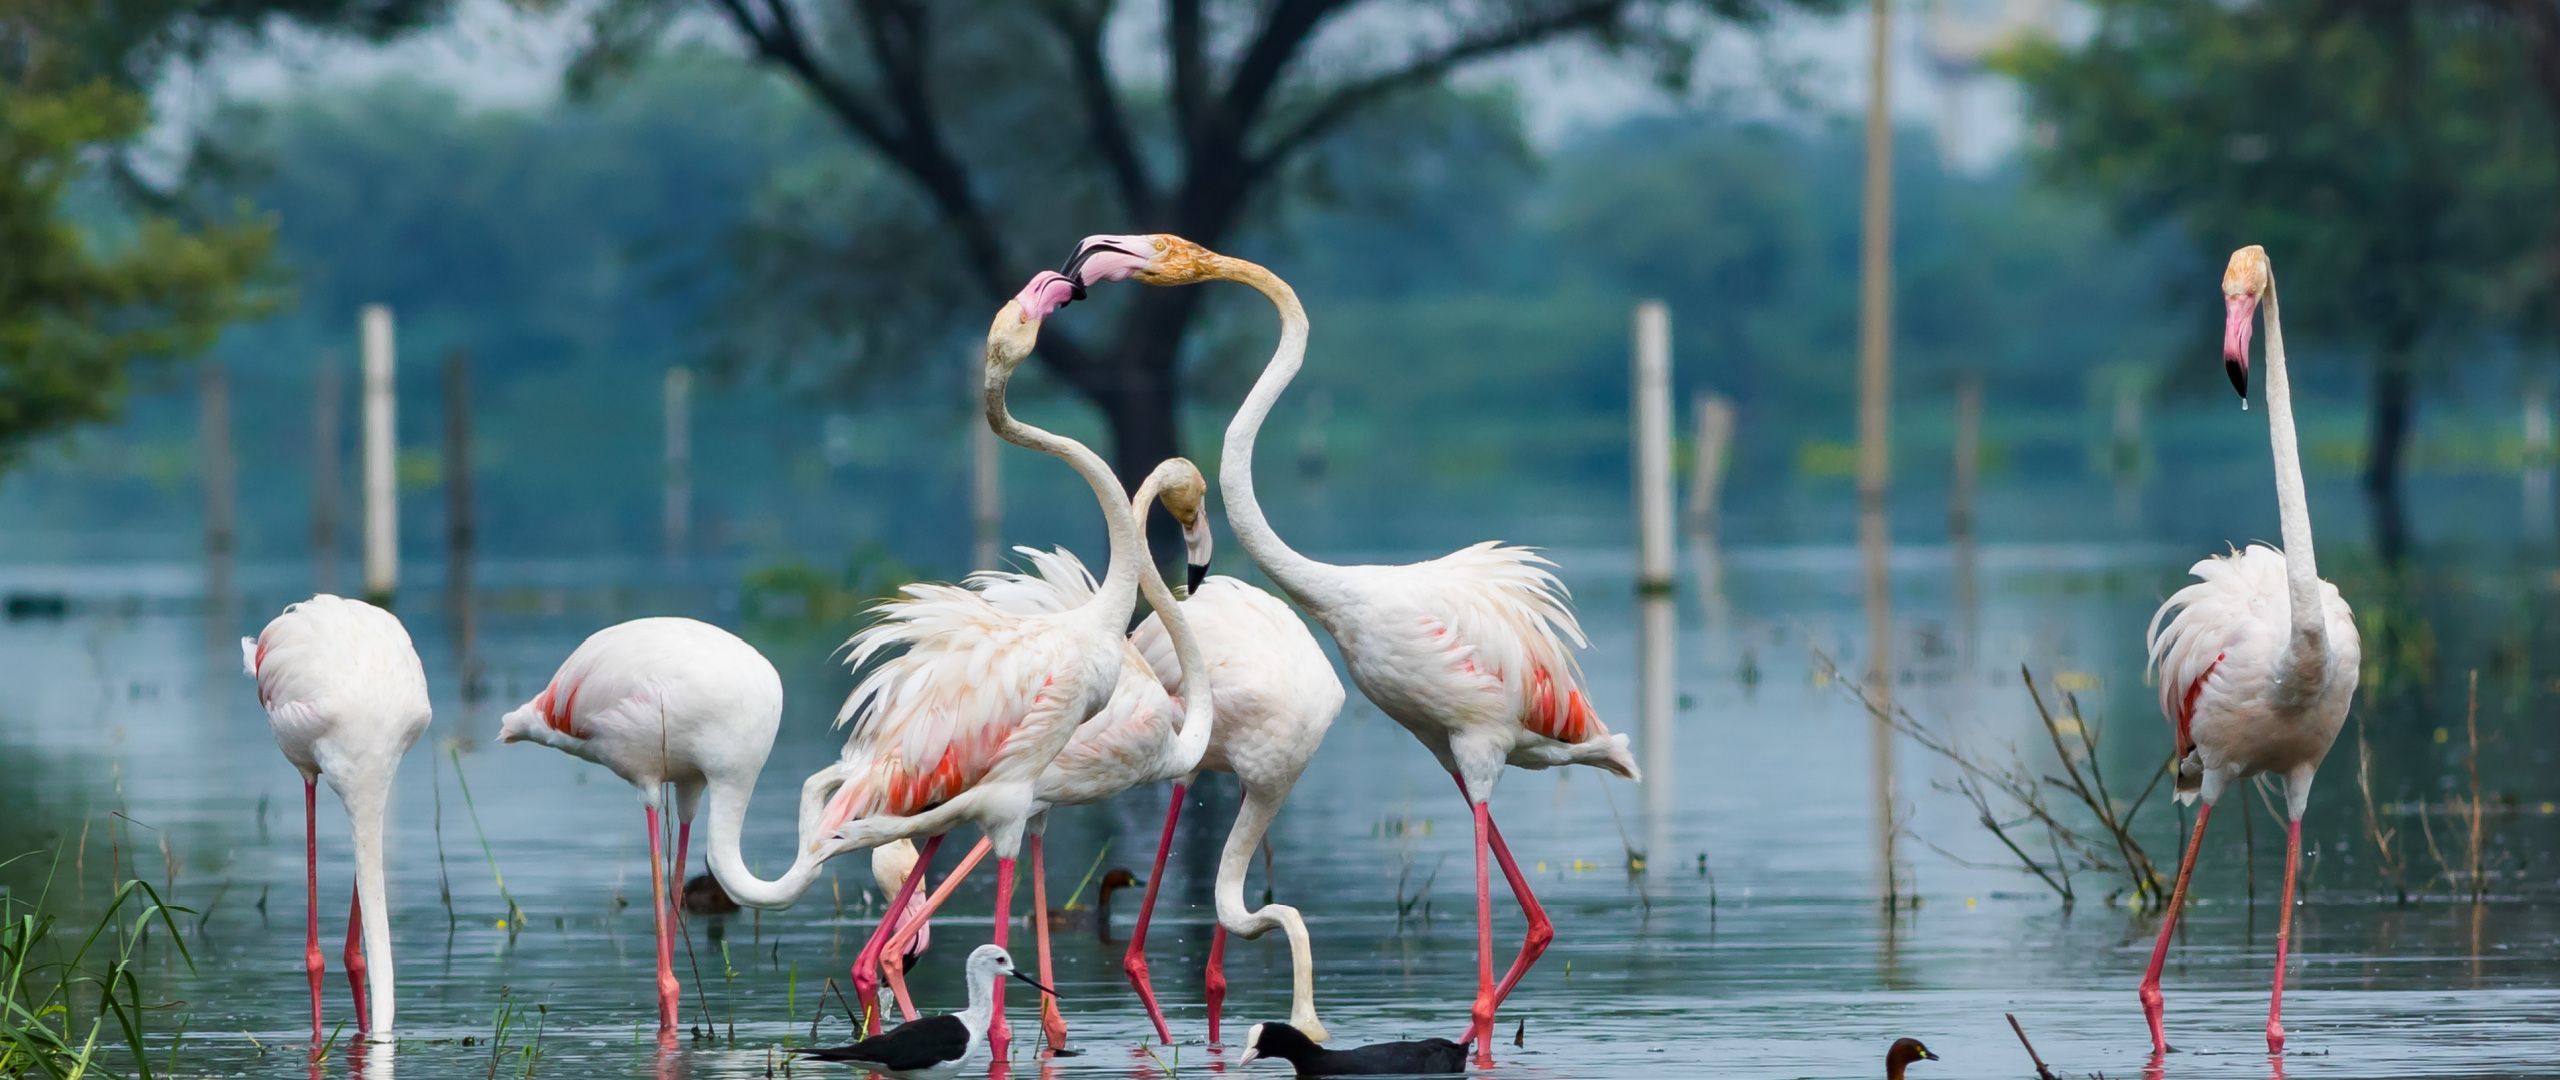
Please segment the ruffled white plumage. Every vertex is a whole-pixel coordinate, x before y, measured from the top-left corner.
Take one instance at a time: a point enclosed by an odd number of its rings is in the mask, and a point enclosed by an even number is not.
[[[2308,699],[2288,699],[2281,679],[2291,632],[2291,602],[2285,553],[2266,544],[2253,544],[2225,555],[2208,557],[2189,568],[2197,580],[2174,593],[2155,614],[2147,630],[2148,676],[2154,681],[2182,763],[2176,799],[2189,804],[2205,793],[2205,773],[2220,771],[2220,782],[2264,771],[2281,771],[2300,764],[2318,764],[2342,725],[2360,663],[2360,643],[2350,610],[2334,585],[2320,581],[2326,656],[2318,659],[2319,684]]]

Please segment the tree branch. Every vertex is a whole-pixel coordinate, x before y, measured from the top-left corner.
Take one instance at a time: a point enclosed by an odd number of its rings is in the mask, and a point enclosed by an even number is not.
[[[1218,119],[1227,133],[1238,133],[1248,128],[1268,103],[1288,65],[1305,46],[1321,23],[1345,4],[1346,0],[1277,0],[1239,61],[1223,98]]]
[[[1207,99],[1207,63],[1204,49],[1200,0],[1168,0],[1166,20],[1166,46],[1168,55],[1169,97],[1174,110],[1178,141],[1187,147],[1198,122],[1198,106]]]
[[[757,53],[785,68],[803,83],[856,137],[885,153],[890,150],[890,137],[885,122],[856,89],[819,66],[790,9],[790,0],[754,0],[767,14],[761,19],[748,5],[751,0],[713,0]]]
[[[1249,160],[1255,173],[1274,166],[1321,138],[1355,114],[1392,95],[1438,81],[1465,64],[1538,44],[1567,33],[1601,29],[1617,21],[1626,6],[1623,0],[1585,0],[1550,13],[1463,38],[1444,47],[1415,57],[1399,68],[1348,81],[1329,90],[1321,100]]]
[[[1136,147],[1101,41],[1109,7],[1078,13],[1072,0],[1041,0],[1040,7],[1066,46],[1096,154],[1106,164],[1132,227],[1142,227],[1153,215],[1156,194]]]

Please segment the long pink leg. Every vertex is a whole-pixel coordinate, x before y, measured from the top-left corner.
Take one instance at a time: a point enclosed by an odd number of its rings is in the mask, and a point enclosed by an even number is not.
[[[849,975],[864,1014],[862,1035],[878,1034],[880,1021],[877,996],[880,960],[883,947],[894,932],[919,883],[923,879],[942,840],[939,834],[926,839],[920,850],[917,863],[885,910],[881,921],[858,955]]]
[[[2164,1001],[2159,985],[2166,957],[2213,805],[2208,802],[2200,807],[2188,845],[2183,855],[2155,948],[2138,992],[2152,1040],[2154,1057],[2165,1055],[2168,1050],[2163,1025]]]
[[[1145,945],[1153,909],[1163,877],[1170,845],[1185,797],[1186,786],[1177,782],[1172,786],[1170,803],[1142,902],[1123,961],[1124,971],[1139,997],[1163,1045],[1171,1045],[1169,1029],[1152,988],[1148,963],[1145,956]],[[1211,1042],[1216,1042],[1217,1011],[1213,1005],[1210,1012]]]
[[[352,994],[359,1032],[370,1032],[369,1011],[366,993],[367,966],[362,950],[361,927],[361,897],[353,894],[351,885],[351,899],[347,935],[343,955],[344,965]]]
[[[906,959],[912,948],[913,939],[920,934],[928,919],[948,900],[959,884],[979,863],[991,848],[991,841],[982,838],[912,916],[901,915],[898,928],[887,940],[878,963],[896,994],[903,1019],[911,1023],[918,1015],[903,978]]]
[[[1039,978],[1044,985],[1055,987],[1050,944],[1050,931],[1046,899],[1043,837],[1037,833],[1030,837],[1034,898],[1033,924],[1037,943]],[[1052,996],[1040,995],[1040,1012],[1043,1033],[1052,1051],[1066,1048],[1067,1026]]]
[[[992,942],[1001,949],[1009,946],[1010,915],[1016,860],[1010,857],[999,857],[997,861],[996,908]],[[1000,1069],[1009,1062],[1010,1028],[1005,1016],[1005,980],[998,979],[994,988],[989,1037],[993,1066]]]
[[[316,780],[307,778],[305,783],[306,821],[307,901],[305,965],[310,989],[313,1044],[318,1047],[323,1039],[322,1008],[322,987],[325,970],[325,961],[319,946],[316,838]]]
[[[1485,803],[1472,803],[1477,911],[1477,945],[1478,977],[1477,994],[1471,1010],[1469,1037],[1476,1049],[1478,1067],[1489,1067],[1492,1063],[1490,1048],[1495,1010],[1493,997],[1492,940],[1490,885],[1490,809]]]
[[[1214,928],[1204,975],[1204,997],[1208,1011],[1208,1040],[1211,1045],[1220,1045],[1220,1017],[1228,986],[1224,971],[1224,955],[1229,933],[1222,924]]]
[[[1495,988],[1494,1004],[1498,1009],[1554,939],[1552,923],[1535,897],[1488,812],[1487,831],[1491,850],[1501,869],[1511,890],[1521,906],[1528,925],[1521,952]]]
[[[649,838],[653,916],[656,933],[658,1018],[660,1032],[670,1032],[677,1028],[677,1006],[680,988],[673,971],[670,904],[664,871],[663,852],[658,809],[653,805],[645,808]]]
[[[2297,868],[2300,852],[2301,822],[2297,817],[2288,822],[2287,863],[2277,941],[2277,952],[2269,1017],[2266,1030],[2270,1054],[2281,1054],[2286,1039],[2281,1020],[2282,998],[2292,921]]]

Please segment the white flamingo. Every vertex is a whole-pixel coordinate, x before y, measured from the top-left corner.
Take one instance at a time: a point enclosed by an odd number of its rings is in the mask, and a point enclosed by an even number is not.
[[[1293,289],[1263,266],[1215,253],[1170,234],[1094,237],[1084,240],[1065,271],[1080,286],[1130,278],[1161,287],[1228,279],[1254,287],[1275,305],[1283,325],[1279,347],[1226,430],[1220,477],[1232,529],[1257,565],[1336,640],[1353,680],[1374,704],[1418,737],[1458,782],[1474,813],[1480,976],[1469,1028],[1479,1063],[1489,1063],[1494,1012],[1553,938],[1552,926],[1491,820],[1487,803],[1506,764],[1533,769],[1587,763],[1632,780],[1640,774],[1623,736],[1610,733],[1589,704],[1571,648],[1587,645],[1547,561],[1530,550],[1487,541],[1437,559],[1405,565],[1338,566],[1317,562],[1290,548],[1268,525],[1254,492],[1251,461],[1258,429],[1303,362],[1309,323]],[[1529,925],[1521,953],[1497,985],[1492,976],[1489,858],[1498,861]]]
[[[819,826],[848,847],[867,847],[922,835],[921,864],[929,866],[943,834],[962,823],[975,824],[986,833],[998,858],[994,944],[1008,940],[1015,859],[1037,800],[1037,780],[1081,724],[1101,710],[1119,680],[1145,549],[1119,484],[1105,463],[1083,444],[1016,420],[1005,410],[1005,385],[1036,342],[1041,318],[1075,288],[1058,274],[1042,274],[1000,310],[989,329],[982,399],[990,426],[1008,441],[1062,458],[1087,480],[1101,505],[1111,544],[1110,570],[1088,603],[1067,612],[1031,615],[1006,614],[970,588],[918,583],[876,609],[877,621],[848,642],[851,666],[868,669],[837,718],[854,726],[838,765],[812,779],[828,798]],[[877,967],[887,933],[913,897],[913,878],[890,903],[889,915],[856,960],[852,976],[863,1005],[876,1024]],[[999,986],[988,1036],[995,1058],[1005,1060],[1011,1039]]]
[[[283,754],[303,775],[305,790],[307,912],[305,966],[309,981],[314,1045],[323,1040],[321,993],[325,964],[319,945],[315,781],[325,776],[349,815],[356,870],[343,957],[360,1030],[373,1042],[394,1042],[395,985],[382,852],[386,807],[398,764],[429,724],[431,711],[422,664],[402,623],[388,612],[361,601],[323,594],[287,607],[255,637],[242,639],[244,668],[257,681],[258,695]]]
[[[2252,316],[2263,302],[2266,327],[2266,391],[2283,551],[2256,544],[2227,556],[2209,557],[2189,569],[2200,580],[2174,594],[2154,616],[2147,635],[2150,666],[2176,740],[2177,801],[2202,800],[2139,994],[2156,1055],[2167,1053],[2159,979],[2210,813],[2230,781],[2267,772],[2283,776],[2287,798],[2287,861],[2267,1033],[2270,1052],[2282,1050],[2281,1003],[2300,848],[2300,827],[2316,771],[2343,726],[2360,675],[2360,640],[2349,608],[2334,585],[2319,579],[2298,453],[2275,286],[2264,249],[2254,245],[2234,251],[2222,280],[2227,310],[2224,353],[2227,371],[2245,406]]]
[[[742,905],[764,908],[789,906],[813,884],[826,857],[841,849],[809,844],[823,799],[816,783],[804,785],[798,851],[790,867],[778,881],[764,881],[746,869],[739,847],[745,812],[778,730],[784,697],[779,674],[758,650],[724,629],[689,618],[658,617],[628,621],[597,631],[572,652],[537,697],[503,717],[500,741],[539,743],[604,766],[638,789],[649,833],[660,1031],[675,1029],[680,988],[672,969],[673,889],[687,861],[691,826],[707,791],[710,805],[707,862],[723,890]],[[884,891],[901,888],[915,857],[900,844],[873,851],[874,874]],[[664,789],[673,785],[678,832],[673,865],[663,859],[660,817]]]
[[[1178,669],[1172,689],[1158,681],[1145,656],[1128,642],[1117,684],[1101,711],[1077,728],[1065,747],[1037,779],[1028,841],[1031,854],[1040,978],[1052,980],[1042,841],[1050,811],[1060,807],[1091,805],[1139,786],[1186,778],[1197,770],[1213,735],[1213,693],[1201,693],[1207,675],[1184,682],[1178,670],[1203,671],[1199,650],[1185,617],[1172,618],[1171,662]],[[1062,548],[1054,554],[1018,547],[1037,570],[1030,574],[993,570],[972,574],[967,584],[999,610],[1018,615],[1064,613],[1090,602],[1098,587],[1088,571]],[[1193,463],[1176,457],[1157,466],[1136,491],[1130,509],[1141,522],[1149,505],[1160,498],[1188,535],[1207,531],[1201,505],[1207,483]],[[916,1019],[903,979],[904,932],[889,941],[885,969],[907,1021]],[[988,852],[991,842],[982,838],[920,910],[929,916]],[[1174,600],[1150,557],[1140,562],[1142,591],[1159,612],[1173,610]],[[1051,997],[1042,997],[1043,1031],[1053,1049],[1065,1047],[1066,1026]]]

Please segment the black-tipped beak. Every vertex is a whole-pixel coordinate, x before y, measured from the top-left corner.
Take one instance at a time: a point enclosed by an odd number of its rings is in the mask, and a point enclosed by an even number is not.
[[[2245,402],[2248,396],[2248,370],[2245,362],[2226,359],[2226,372],[2238,396]]]
[[[1097,243],[1089,245],[1081,245],[1060,268],[1059,273],[1077,286],[1076,299],[1084,299],[1084,284],[1080,276],[1081,267],[1096,252],[1107,250],[1124,254],[1135,254],[1108,243]]]
[[[1206,564],[1187,564],[1186,595],[1196,594],[1208,575],[1210,569]]]
[[[1930,1050],[1923,1049],[1922,1056],[1925,1060],[1929,1060],[1934,1061],[1939,1060],[1939,1056]]]
[[[1017,970],[1011,973],[1013,978],[1019,980],[1053,998],[1057,996],[1051,988],[1042,984],[1023,971]]]

